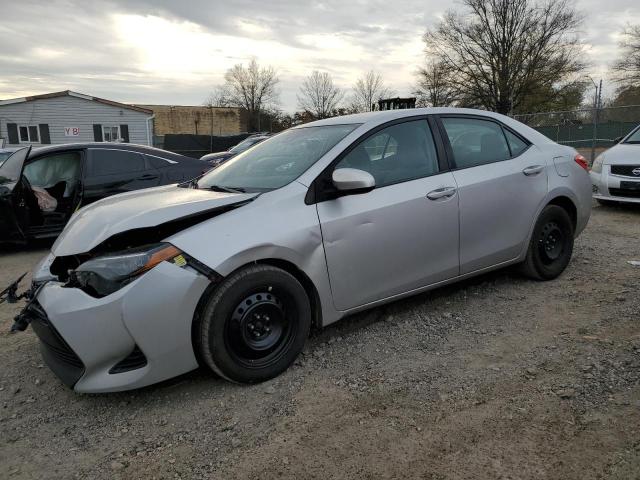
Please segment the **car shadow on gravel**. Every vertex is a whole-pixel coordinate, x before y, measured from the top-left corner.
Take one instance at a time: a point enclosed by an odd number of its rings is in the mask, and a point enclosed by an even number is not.
[[[459,295],[472,289],[491,287],[498,288],[504,285],[532,282],[516,272],[516,267],[506,267],[501,269],[490,272],[412,296],[397,300],[375,308],[349,316],[324,328],[315,330],[311,335],[310,343],[327,341],[334,337],[342,336],[351,334],[378,322],[398,317],[405,317],[417,309],[432,309],[434,314],[441,313],[445,310],[458,309],[453,303],[459,300]]]
[[[604,205],[595,203],[594,207],[602,210],[608,212],[621,212],[635,214],[640,214],[640,204],[628,203],[617,203]]]

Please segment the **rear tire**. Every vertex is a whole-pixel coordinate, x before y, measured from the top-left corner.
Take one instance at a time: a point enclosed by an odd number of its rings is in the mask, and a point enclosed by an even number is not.
[[[522,272],[528,277],[539,280],[550,280],[556,278],[566,269],[572,255],[574,240],[574,231],[573,224],[569,215],[563,208],[556,205],[547,205],[542,211],[536,223],[530,242],[525,260],[521,266]]]
[[[295,277],[283,270],[269,265],[253,265],[231,274],[212,292],[194,326],[194,341],[196,350],[203,362],[217,374],[231,381],[241,383],[256,383],[268,380],[280,374],[290,366],[302,350],[309,334],[311,323],[311,306],[305,290]]]

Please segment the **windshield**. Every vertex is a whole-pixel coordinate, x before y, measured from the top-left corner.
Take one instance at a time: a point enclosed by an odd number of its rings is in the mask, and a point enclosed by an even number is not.
[[[0,152],[0,167],[4,162],[12,153],[13,152]]]
[[[229,150],[230,152],[239,153],[243,152],[256,143],[260,142],[263,138],[247,138],[241,142],[230,149]]]
[[[298,128],[288,130],[266,140],[230,160],[201,178],[197,184],[197,188],[224,188],[257,192],[277,189],[296,179],[349,133],[360,125],[354,124]]]
[[[0,164],[0,182],[4,183],[17,182],[20,176],[25,158],[24,153],[17,153],[22,152],[26,149],[21,149],[14,152],[4,161]]]
[[[640,127],[637,127],[635,131],[633,131],[630,135],[624,142],[624,143],[629,144],[640,144]]]

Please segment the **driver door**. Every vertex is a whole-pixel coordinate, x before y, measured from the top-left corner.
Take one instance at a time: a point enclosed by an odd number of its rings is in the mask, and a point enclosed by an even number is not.
[[[0,167],[0,241],[21,241],[26,239],[26,231],[29,225],[28,187],[22,179],[22,171],[24,164],[30,153],[30,146],[13,153]]]
[[[80,184],[82,157],[82,150],[70,150],[48,153],[31,159],[24,167],[23,176],[28,182],[34,199],[38,207],[38,215],[31,215],[29,230],[31,236],[41,237],[55,235],[62,230],[77,206],[80,193]]]
[[[426,120],[422,119],[394,124],[376,132],[357,144],[336,164],[335,168],[356,168],[371,173],[376,181],[376,187],[369,193],[349,195],[319,202],[317,206],[334,304],[339,311],[347,310],[455,277],[459,272],[458,242],[459,238],[458,211],[458,200],[455,181],[451,172],[440,168],[434,138]]]

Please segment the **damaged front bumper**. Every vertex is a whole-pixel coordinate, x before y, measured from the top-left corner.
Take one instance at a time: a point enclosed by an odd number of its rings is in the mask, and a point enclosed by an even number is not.
[[[207,276],[188,266],[181,267],[169,262],[163,262],[118,291],[103,298],[95,298],[77,288],[71,288],[49,278],[40,288],[24,312],[39,337],[44,361],[63,382],[79,392],[92,393],[128,390],[152,384],[187,372],[198,367],[191,340],[191,326],[199,300],[211,281]],[[45,259],[34,273],[34,280],[46,278],[50,262]]]

